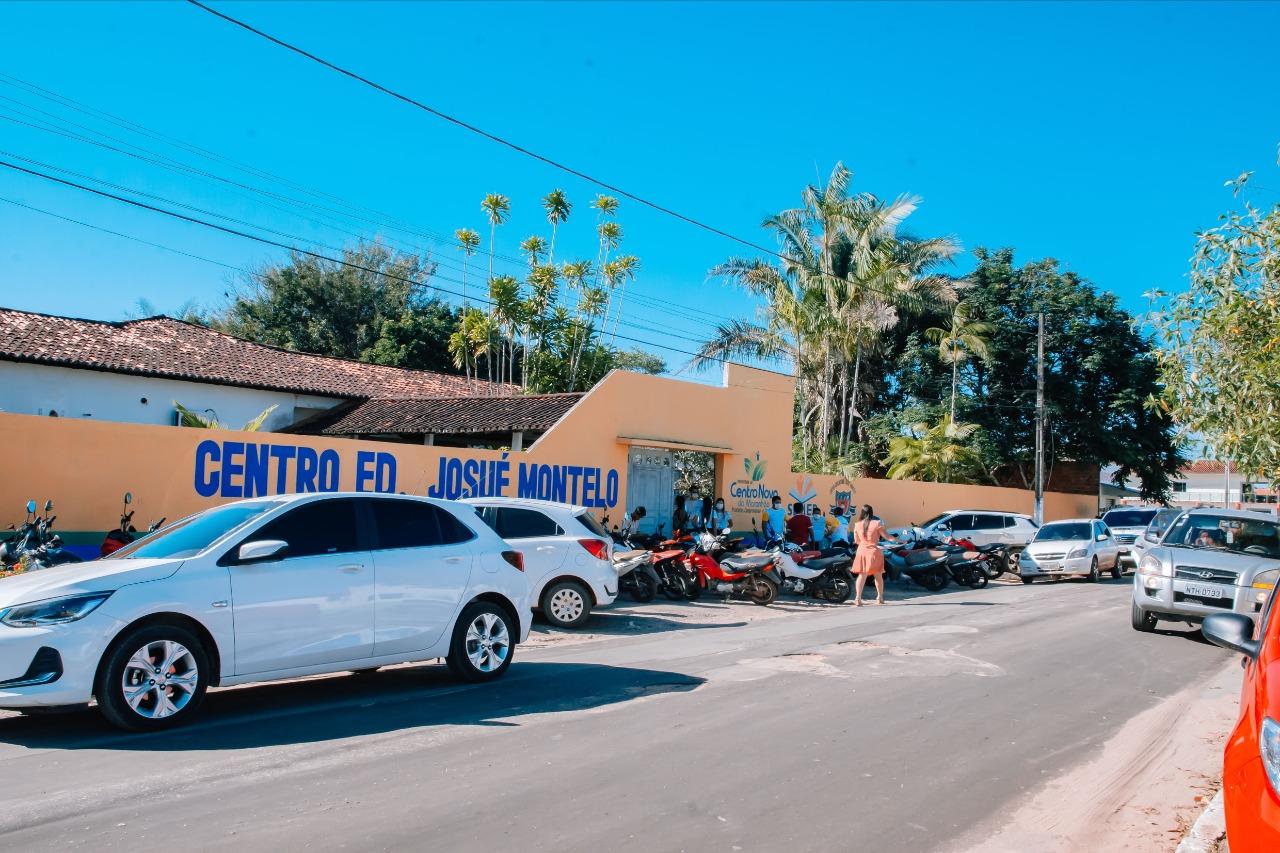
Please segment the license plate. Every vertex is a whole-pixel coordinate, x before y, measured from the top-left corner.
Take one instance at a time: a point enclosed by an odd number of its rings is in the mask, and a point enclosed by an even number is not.
[[[1185,590],[1185,594],[1205,598],[1219,599],[1224,597],[1224,591],[1221,587],[1209,585],[1197,584],[1187,584]]]
[[[1040,568],[1044,571],[1048,572],[1053,571],[1060,571],[1062,568],[1062,564],[1057,562],[1040,562]]]

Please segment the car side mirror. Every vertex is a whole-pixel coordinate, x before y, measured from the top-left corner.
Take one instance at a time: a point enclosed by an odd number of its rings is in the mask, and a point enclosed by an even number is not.
[[[1259,653],[1261,643],[1252,639],[1255,624],[1248,617],[1238,614],[1215,614],[1205,618],[1202,627],[1202,632],[1206,639],[1218,646],[1242,653],[1252,659],[1256,659]]]
[[[237,562],[241,564],[271,561],[279,559],[288,551],[288,543],[282,540],[259,540],[244,543],[239,548],[237,554]]]
[[[1098,534],[1095,541],[1102,542],[1106,541],[1109,537],[1105,534]]]

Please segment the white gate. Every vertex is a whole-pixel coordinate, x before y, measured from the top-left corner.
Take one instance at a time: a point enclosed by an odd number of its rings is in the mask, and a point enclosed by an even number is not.
[[[626,511],[629,512],[638,506],[645,506],[647,515],[640,523],[639,530],[652,534],[661,524],[664,533],[670,535],[674,495],[674,474],[671,451],[659,448],[633,447],[628,454],[628,469]]]

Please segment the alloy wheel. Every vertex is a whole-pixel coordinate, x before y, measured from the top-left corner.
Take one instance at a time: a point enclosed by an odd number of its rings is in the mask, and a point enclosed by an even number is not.
[[[170,717],[182,711],[192,699],[200,683],[200,675],[196,660],[191,651],[181,644],[170,640],[156,640],[142,645],[126,662],[121,680],[121,688],[124,700],[133,711],[143,718],[157,720]]]
[[[494,671],[502,665],[510,653],[510,639],[507,627],[503,620],[493,613],[481,613],[476,617],[468,628],[465,640],[466,655],[471,663],[478,671],[486,673]]]

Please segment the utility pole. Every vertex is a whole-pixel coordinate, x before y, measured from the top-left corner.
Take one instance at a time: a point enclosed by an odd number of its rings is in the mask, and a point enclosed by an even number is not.
[[[1045,422],[1044,399],[1044,315],[1042,311],[1038,316],[1036,408],[1035,484],[1034,511],[1034,521],[1037,526],[1043,524],[1044,458],[1044,428]]]
[[[1231,461],[1227,459],[1224,466],[1224,496],[1223,505],[1224,509],[1230,509],[1230,487]]]

